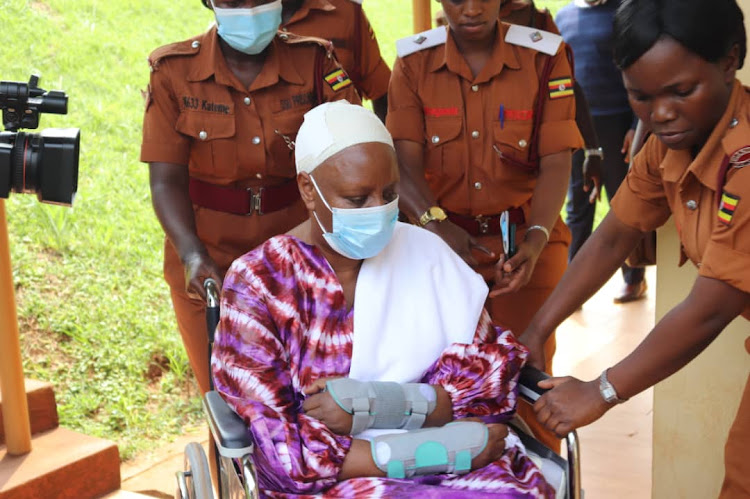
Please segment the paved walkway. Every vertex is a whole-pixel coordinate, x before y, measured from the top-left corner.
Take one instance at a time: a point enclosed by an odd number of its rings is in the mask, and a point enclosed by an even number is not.
[[[651,484],[652,391],[648,390],[621,406],[616,407],[594,424],[579,430],[582,460],[582,480],[586,497],[599,499],[650,498]],[[621,278],[617,275],[578,312],[571,316],[558,330],[558,349],[553,370],[559,374],[571,374],[586,380],[596,378],[603,369],[612,365],[632,350],[652,327],[654,318],[655,268],[647,269],[647,279],[650,289],[647,299],[623,305],[613,305],[612,298],[619,289]],[[197,428],[164,447],[123,465],[122,470],[122,489],[161,498],[175,497],[175,472],[183,468],[183,449],[190,441],[200,441],[206,448],[208,433],[204,428]]]

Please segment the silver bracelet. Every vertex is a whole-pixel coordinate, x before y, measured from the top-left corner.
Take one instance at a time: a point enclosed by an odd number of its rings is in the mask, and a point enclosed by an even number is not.
[[[548,230],[546,227],[539,225],[534,225],[527,228],[527,233],[533,230],[539,230],[543,232],[546,238],[546,242],[550,241],[549,240],[550,235]]]

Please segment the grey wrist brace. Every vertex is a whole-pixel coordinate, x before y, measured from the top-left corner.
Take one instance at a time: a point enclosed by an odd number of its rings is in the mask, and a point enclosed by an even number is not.
[[[436,408],[436,393],[432,386],[420,383],[370,382],[363,382],[349,378],[340,378],[326,382],[326,389],[341,408],[353,415],[351,434],[355,435],[369,428],[384,429],[416,429],[421,428],[426,418]]]
[[[408,478],[418,475],[445,473],[465,474],[471,470],[471,461],[486,448],[489,433],[485,424],[477,422],[459,421],[441,427],[416,430],[405,433],[384,435],[376,437],[371,441],[371,450],[374,462],[379,469],[387,473],[388,478]]]

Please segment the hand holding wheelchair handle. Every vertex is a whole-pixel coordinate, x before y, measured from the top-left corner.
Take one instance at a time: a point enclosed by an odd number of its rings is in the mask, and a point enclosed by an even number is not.
[[[220,291],[222,283],[222,273],[218,266],[208,254],[201,252],[195,252],[182,257],[182,261],[184,268],[186,289],[189,295],[193,298],[207,299],[206,292],[204,286],[206,280],[211,279],[215,282]]]

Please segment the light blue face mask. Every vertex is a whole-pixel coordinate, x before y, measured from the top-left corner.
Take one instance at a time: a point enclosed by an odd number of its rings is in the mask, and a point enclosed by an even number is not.
[[[361,260],[373,257],[382,251],[391,239],[398,217],[398,198],[388,204],[374,207],[353,209],[331,208],[325,199],[312,176],[310,177],[314,186],[324,204],[332,213],[332,231],[328,232],[323,226],[315,212],[314,215],[318,224],[323,232],[323,237],[332,249],[343,256],[355,260]]]
[[[281,0],[251,8],[213,8],[218,28],[218,35],[233,48],[238,51],[251,55],[256,55],[262,52],[272,41],[281,23],[282,7]]]

